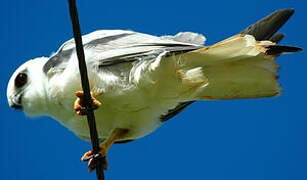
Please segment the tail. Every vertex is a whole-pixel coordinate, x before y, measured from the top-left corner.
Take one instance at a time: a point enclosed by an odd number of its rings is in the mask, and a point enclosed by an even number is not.
[[[277,80],[279,78],[276,74],[279,68],[274,59],[283,53],[290,53],[299,51],[302,49],[295,47],[274,45],[275,43],[268,41],[256,41],[254,37],[250,35],[241,35],[241,34],[232,37],[215,45],[184,54],[182,57],[187,63],[185,68],[189,67],[194,68],[193,66],[200,66],[202,75],[207,79],[208,85],[195,95],[195,100],[210,99],[228,99],[249,98],[253,98],[277,96],[281,93],[281,89]]]
[[[294,12],[292,9],[285,9],[274,13],[246,29],[241,33],[216,44],[211,46],[192,51],[172,57],[176,62],[176,74],[181,84],[180,88],[183,90],[181,94],[190,95],[189,100],[224,99],[253,98],[277,96],[282,92],[278,80],[277,72],[279,67],[274,60],[283,53],[291,53],[303,50],[297,47],[285,46],[275,44],[280,41],[285,35],[281,33],[276,33],[279,28],[283,25]]]

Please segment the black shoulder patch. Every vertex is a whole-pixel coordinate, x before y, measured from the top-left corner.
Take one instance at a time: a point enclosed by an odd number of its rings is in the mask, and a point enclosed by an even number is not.
[[[85,44],[84,43],[84,47],[86,45],[91,45],[104,44],[108,43],[108,42],[116,40],[130,35],[132,35],[135,33],[125,33],[121,34],[110,36],[105,37],[98,39],[93,40]]]
[[[180,45],[176,46],[168,45],[167,43],[167,46],[160,49],[158,49],[146,52],[125,54],[124,55],[120,55],[105,59],[102,59],[99,63],[98,67],[101,68],[125,62],[131,62],[139,60],[150,60],[159,56],[161,53],[166,52],[165,57],[167,57],[191,51],[202,48],[202,46],[189,46],[185,45],[179,46]],[[166,44],[155,44],[155,46],[164,46]],[[141,45],[144,46],[154,46],[153,44],[148,44],[146,45]],[[133,47],[137,47],[139,46],[135,46]]]
[[[63,47],[55,54],[55,55],[50,58],[44,66],[43,69],[43,71],[46,75],[50,69],[58,66],[64,62],[70,61],[69,60],[69,59],[72,53],[75,49],[75,47],[67,50],[62,51]],[[98,44],[105,44],[111,41],[134,34],[135,33],[124,33],[122,34],[121,34],[110,36],[105,37],[93,40],[89,42],[84,44],[84,48],[86,46],[94,46]]]
[[[72,49],[64,51],[62,51],[58,53],[53,56],[47,61],[43,67],[43,71],[46,75],[50,69],[53,68],[57,67],[58,66],[64,62],[67,62],[69,59],[72,53]]]

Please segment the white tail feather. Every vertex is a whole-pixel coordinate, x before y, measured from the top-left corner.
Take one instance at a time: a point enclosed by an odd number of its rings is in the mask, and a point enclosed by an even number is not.
[[[173,91],[176,92],[184,99],[189,97],[189,100],[216,99],[254,98],[276,96],[281,92],[276,74],[278,67],[274,60],[277,56],[266,55],[266,46],[275,44],[269,41],[256,41],[254,37],[250,35],[236,35],[212,46],[167,58],[162,61],[168,72],[176,72],[176,76],[178,80],[175,86],[179,88]]]

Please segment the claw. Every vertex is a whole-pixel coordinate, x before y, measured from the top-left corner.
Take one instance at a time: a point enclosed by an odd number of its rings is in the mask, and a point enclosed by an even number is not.
[[[91,172],[94,170],[95,170],[96,166],[94,158],[91,158],[88,163],[88,171]],[[103,163],[103,168],[104,170],[108,170],[108,163],[106,157],[101,157],[105,160],[103,160],[104,165]]]
[[[94,159],[92,158],[91,158],[88,163],[88,171],[91,172],[95,169]]]
[[[82,156],[81,161],[88,161],[94,157],[93,155],[93,151],[91,150],[87,152]]]
[[[98,154],[94,154],[92,150],[87,152],[82,156],[81,160],[84,161],[89,161],[88,164],[88,169],[91,173],[96,167],[95,159],[96,160],[102,158],[103,158],[103,166],[106,171],[108,168],[108,164],[106,156],[109,149],[114,142],[118,139],[120,139],[126,136],[129,131],[128,129],[115,128],[112,132],[99,146],[100,149]]]
[[[86,115],[86,111],[84,105],[84,92],[82,91],[78,91],[74,94],[78,97],[74,104],[74,110],[75,110],[77,114],[81,116]],[[98,108],[102,105],[96,98],[95,100],[93,93],[91,93],[92,101],[92,107],[94,110]]]
[[[87,152],[82,156],[81,160],[84,161],[88,161],[88,171],[91,172],[96,168],[95,159],[96,158],[96,159],[103,158],[103,164],[104,162],[103,166],[104,170],[107,170],[108,168],[108,163],[105,155],[101,154],[105,151],[100,151],[99,154],[94,155],[92,150],[91,150]],[[94,157],[95,155],[96,157]]]

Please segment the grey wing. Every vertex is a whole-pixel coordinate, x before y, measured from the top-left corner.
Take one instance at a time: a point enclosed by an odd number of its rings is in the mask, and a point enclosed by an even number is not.
[[[168,52],[167,54],[181,53],[201,48],[202,46],[197,43],[194,44],[171,40],[131,31],[115,30],[99,30],[82,37],[85,53],[87,63],[98,67],[111,66],[119,63],[135,61],[140,59],[144,60],[156,57],[163,52]],[[43,71],[47,74],[50,70],[55,71],[63,71],[71,59],[71,55],[75,52],[75,47],[74,40],[72,39],[62,45],[56,53],[52,55],[43,68]]]
[[[43,68],[43,72],[46,74],[52,70],[53,71],[58,71],[56,72],[62,71],[66,68],[67,64],[69,61],[71,55],[73,51],[74,50],[67,50],[65,51],[60,51],[51,56],[48,61],[44,64]]]
[[[95,48],[92,49],[98,60],[95,60],[94,64],[95,62],[100,67],[109,66],[124,62],[130,62],[139,60],[143,60],[152,59],[158,57],[162,53],[167,52],[167,54],[165,55],[182,53],[200,48],[204,46],[196,44],[192,44],[178,41],[164,39],[159,37],[128,31],[132,33],[127,33],[127,35],[107,43],[90,44],[88,45]]]
[[[57,52],[52,55],[43,67],[43,72],[46,74],[51,71],[64,71],[67,66],[67,65],[71,59],[72,58],[70,58],[73,53],[75,53],[75,46],[74,39],[71,39],[63,44],[58,50]],[[112,35],[108,35],[105,33],[99,33],[95,32],[90,34],[83,36],[82,37],[84,47],[86,47],[85,52],[92,47],[95,47],[100,44],[106,44],[109,42],[123,37],[129,35],[129,33],[120,33]]]

